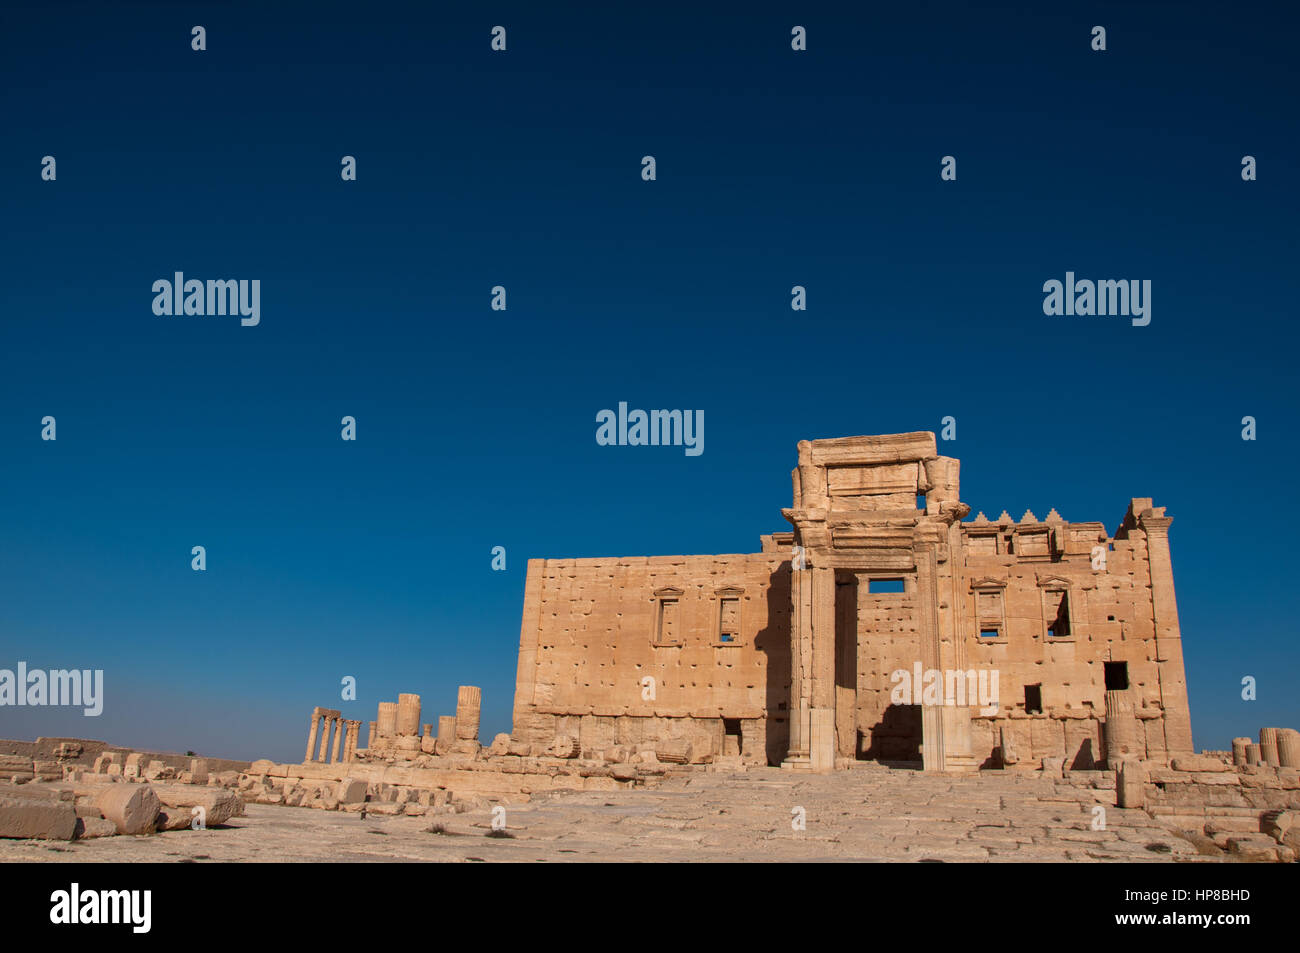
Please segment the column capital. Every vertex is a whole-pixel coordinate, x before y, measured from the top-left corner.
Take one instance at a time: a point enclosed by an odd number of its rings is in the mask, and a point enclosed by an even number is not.
[[[1167,535],[1172,518],[1161,515],[1148,515],[1144,514],[1138,518],[1139,527],[1150,536]],[[1159,508],[1162,514],[1164,508]]]

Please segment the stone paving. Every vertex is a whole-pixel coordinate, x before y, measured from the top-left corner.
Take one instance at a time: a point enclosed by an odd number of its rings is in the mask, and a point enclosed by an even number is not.
[[[660,787],[632,791],[557,793],[506,809],[506,836],[491,834],[491,811],[420,817],[391,817],[252,804],[222,830],[169,832],[149,837],[112,837],[80,842],[0,841],[0,861],[423,861],[427,862],[704,861],[980,861],[1126,862],[1213,861],[1227,858],[1203,855],[1184,837],[1161,826],[1145,812],[1115,808],[1113,790],[1035,776],[988,772],[975,777],[949,778],[872,765],[829,775],[796,775],[773,768],[734,774],[702,774],[665,781]],[[1104,807],[1105,829],[1093,830],[1094,806]],[[807,829],[793,830],[796,807],[803,809]]]

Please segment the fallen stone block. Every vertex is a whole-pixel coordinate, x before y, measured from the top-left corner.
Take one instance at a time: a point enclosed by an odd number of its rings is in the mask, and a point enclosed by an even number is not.
[[[366,782],[358,779],[344,779],[338,783],[336,790],[337,801],[342,805],[364,802],[366,798],[367,788]]]
[[[1245,861],[1266,862],[1273,862],[1280,859],[1279,846],[1276,841],[1264,834],[1247,834],[1227,837],[1227,848],[1230,853]]]
[[[77,819],[75,836],[78,840],[109,836],[114,836],[118,833],[116,826],[113,822],[101,817],[80,817]]]
[[[1285,843],[1285,836],[1295,825],[1295,814],[1289,811],[1281,810],[1275,810],[1267,813],[1261,818],[1260,831],[1270,836],[1280,843]]]
[[[1171,766],[1173,770],[1187,772],[1227,772],[1232,770],[1232,765],[1214,757],[1202,755],[1183,755],[1172,759]]]
[[[152,833],[156,827],[157,817],[161,809],[161,803],[157,795],[149,785],[108,785],[97,797],[95,805],[105,817],[116,825],[118,833],[135,835]]]
[[[0,793],[0,838],[31,838],[69,840],[73,838],[78,820],[73,802],[49,797],[30,797],[14,796]]]
[[[676,764],[684,764],[691,761],[692,749],[690,741],[685,739],[668,739],[655,744],[654,753],[658,761]]]
[[[546,750],[546,756],[551,757],[565,759],[577,758],[580,753],[580,745],[577,738],[567,737],[557,737]]]
[[[161,804],[172,809],[184,809],[185,815],[190,815],[194,807],[202,807],[204,811],[204,822],[206,826],[222,824],[231,818],[244,814],[244,801],[236,792],[220,788],[186,785],[155,785],[154,790]]]
[[[601,755],[602,759],[613,764],[625,763],[629,762],[632,755],[631,751],[628,747],[621,745],[616,745],[604,750]]]
[[[170,831],[191,828],[196,817],[190,808],[164,806],[158,815],[156,829],[160,831]]]

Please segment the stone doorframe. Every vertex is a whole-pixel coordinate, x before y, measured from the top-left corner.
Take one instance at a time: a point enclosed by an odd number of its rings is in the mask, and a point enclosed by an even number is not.
[[[836,758],[836,569],[863,574],[895,573],[914,576],[923,668],[943,670],[966,669],[967,644],[960,636],[960,521],[970,509],[958,500],[958,461],[937,455],[933,433],[799,442],[799,467],[793,472],[794,506],[782,512],[793,527],[797,557],[792,561],[790,739],[785,768],[823,773],[833,771]],[[977,768],[971,752],[970,707],[922,705],[922,762],[926,772],[966,772]],[[917,507],[923,494],[926,509]]]

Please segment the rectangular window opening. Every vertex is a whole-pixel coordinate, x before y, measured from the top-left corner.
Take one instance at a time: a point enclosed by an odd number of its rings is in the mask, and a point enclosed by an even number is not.
[[[739,598],[728,597],[720,599],[719,626],[718,641],[722,643],[729,643],[737,641],[739,637],[739,626],[740,604]]]
[[[1127,662],[1104,662],[1105,689],[1109,691],[1118,690],[1126,690],[1130,687],[1127,668]]]
[[[1042,714],[1042,703],[1041,684],[1035,684],[1033,685],[1025,685],[1025,711],[1029,714]]]
[[[995,628],[981,628],[980,633],[980,638],[985,639],[994,639],[998,638],[1000,634],[999,629]]]
[[[905,581],[899,577],[894,579],[870,579],[868,590],[870,594],[897,594],[905,592]]]
[[[1045,607],[1045,614],[1048,621],[1047,626],[1049,638],[1061,639],[1070,637],[1068,593],[1061,591],[1051,591],[1044,593]]]
[[[659,607],[656,631],[656,643],[661,644],[671,644],[677,642],[678,630],[678,599],[662,599],[659,603]]]

